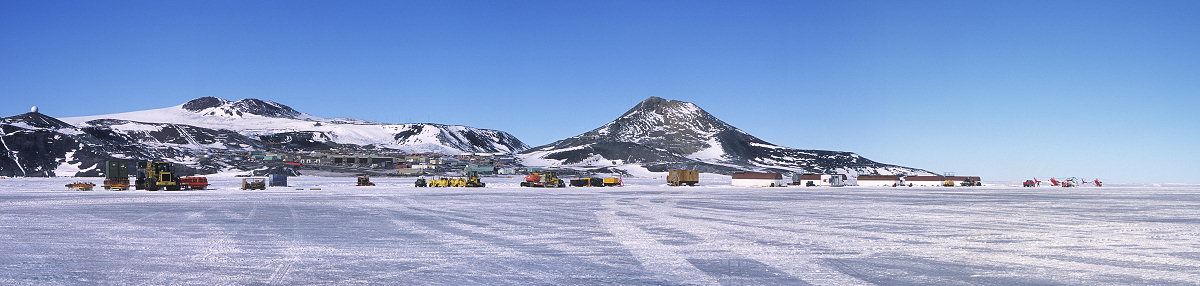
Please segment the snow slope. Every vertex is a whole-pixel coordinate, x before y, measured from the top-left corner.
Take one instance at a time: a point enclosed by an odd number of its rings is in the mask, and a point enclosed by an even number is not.
[[[453,125],[429,124],[388,124],[351,119],[323,118],[302,113],[279,103],[254,99],[231,101],[206,96],[181,105],[158,109],[103,115],[63,118],[66,122],[78,125],[101,119],[118,119],[132,121],[183,124],[219,130],[231,130],[247,136],[258,138],[264,136],[286,140],[300,139],[314,141],[305,143],[342,144],[394,149],[408,152],[458,154],[466,152],[517,152],[529,147],[506,132]],[[290,140],[278,143],[295,143]],[[123,127],[113,126],[117,130]]]
[[[290,180],[293,187],[251,192],[236,190],[236,178],[211,178],[215,190],[171,192],[77,192],[64,190],[70,179],[0,179],[0,285],[103,284],[107,285],[248,284],[564,285],[1182,285],[1200,282],[1200,223],[1194,206],[1200,202],[1198,188],[1050,188],[990,187],[968,188],[738,188],[714,181],[703,187],[662,187],[660,179],[630,179],[623,188],[523,189],[510,178],[487,178],[489,189],[419,189],[410,187],[412,179],[375,178],[378,187],[353,187],[353,178],[296,177]]]

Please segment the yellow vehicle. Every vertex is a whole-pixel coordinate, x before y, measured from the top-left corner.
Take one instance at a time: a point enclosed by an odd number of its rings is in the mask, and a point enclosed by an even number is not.
[[[945,180],[942,185],[945,187],[952,187],[956,186],[954,182],[950,180]]]
[[[525,187],[559,188],[566,187],[566,184],[558,177],[556,172],[547,172],[543,173],[534,173],[526,176],[525,181],[520,183],[520,186]]]
[[[144,167],[137,173],[137,177],[135,184],[136,189],[142,189],[152,191],[163,190],[176,191],[180,190],[180,185],[178,179],[175,174],[172,163],[166,162],[155,162],[151,161],[146,163]]]
[[[589,178],[583,178],[573,179],[569,181],[570,185],[573,187],[603,187],[603,182],[601,178],[587,177]]]
[[[572,179],[568,181],[571,187],[603,187],[622,186],[622,178],[609,178],[587,177]]]
[[[459,178],[438,178],[440,179],[427,180],[427,187],[465,187],[467,183],[467,179]]]
[[[478,174],[479,173],[475,171],[471,171],[467,173],[467,177],[464,183],[464,187],[484,187],[487,185],[482,182]]]
[[[620,178],[604,178],[603,181],[603,185],[606,186],[623,186],[623,180]]]
[[[95,185],[94,183],[86,182],[77,182],[69,184],[65,186],[73,190],[82,191],[91,191]]]

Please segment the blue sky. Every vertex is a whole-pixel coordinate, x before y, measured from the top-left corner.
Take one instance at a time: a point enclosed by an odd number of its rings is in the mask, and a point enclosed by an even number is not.
[[[693,102],[731,124],[772,143],[799,148],[853,151],[880,162],[1007,180],[1054,176],[1098,177],[1112,182],[1199,183],[1200,103],[1200,1],[191,1],[2,1],[0,9],[0,90],[5,102],[2,114],[16,115],[38,104],[46,114],[59,117],[113,113],[178,105],[194,97],[259,98],[285,103],[303,112],[326,117],[349,117],[389,122],[435,122],[504,130],[535,146],[597,128],[650,95]]]

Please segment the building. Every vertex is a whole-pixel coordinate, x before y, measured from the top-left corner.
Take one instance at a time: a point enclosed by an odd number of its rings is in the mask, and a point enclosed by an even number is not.
[[[518,170],[516,167],[510,166],[504,165],[506,166],[498,166],[496,167],[496,171],[498,175],[512,175],[519,174]]]
[[[906,185],[911,186],[942,186],[947,179],[952,177],[942,176],[909,176],[904,178]]]
[[[266,161],[279,161],[286,160],[286,156],[281,154],[260,154],[258,155],[252,155],[253,160],[254,159]]]
[[[345,165],[358,165],[367,166],[371,165],[386,166],[390,166],[394,164],[397,158],[391,157],[368,155],[363,155],[361,156],[330,156],[326,157],[326,164]]]
[[[427,174],[427,169],[409,168],[399,168],[401,169],[396,169],[398,175],[407,176],[416,176],[423,175]]]
[[[784,186],[786,185],[781,174],[775,173],[766,173],[745,172],[741,173],[736,173],[732,175],[732,186],[769,187]]]
[[[304,164],[322,164],[324,159],[326,155],[316,152],[306,154],[299,154],[293,158],[296,162]]]
[[[971,185],[979,185],[980,177],[974,176],[910,176],[904,178],[905,182],[910,186],[944,186],[945,182],[949,182],[954,186],[963,186],[963,183],[969,180],[974,183]]]
[[[905,185],[905,183],[902,176],[896,175],[861,175],[857,177],[857,186],[886,186],[888,187]]]
[[[793,175],[793,185],[806,186],[812,185],[815,186],[825,186],[840,187],[845,186],[848,180],[846,174],[802,174],[802,175]]]
[[[411,154],[404,156],[403,160],[407,162],[418,163],[430,163],[444,155],[433,153],[428,154]]]
[[[494,166],[468,166],[463,169],[464,173],[472,172],[476,172],[482,175],[493,175],[497,174],[497,168]]]
[[[509,155],[507,156],[503,156],[495,157],[493,161],[497,164],[510,165],[516,164],[516,160],[514,156]]]

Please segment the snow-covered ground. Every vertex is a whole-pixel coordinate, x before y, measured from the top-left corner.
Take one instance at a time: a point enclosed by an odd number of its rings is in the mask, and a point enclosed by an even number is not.
[[[1027,188],[1013,187],[943,188],[736,188],[719,178],[707,178],[702,187],[664,187],[658,179],[630,179],[631,186],[612,188],[527,189],[516,187],[517,178],[488,178],[489,189],[416,189],[409,179],[374,178],[376,187],[353,187],[353,178],[291,177],[291,188],[277,187],[262,191],[240,191],[235,177],[213,177],[214,190],[167,192],[67,191],[63,185],[76,179],[0,179],[0,285],[111,284],[127,285],[198,284],[304,284],[577,285],[581,284],[820,285],[894,284],[981,285],[1060,284],[1193,284],[1200,278],[1200,187]]]

